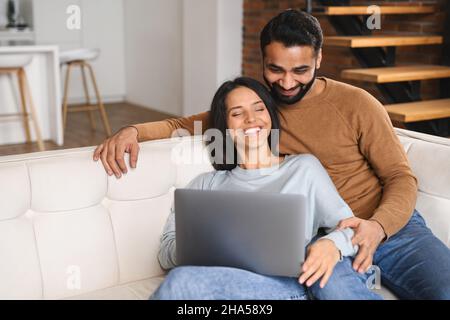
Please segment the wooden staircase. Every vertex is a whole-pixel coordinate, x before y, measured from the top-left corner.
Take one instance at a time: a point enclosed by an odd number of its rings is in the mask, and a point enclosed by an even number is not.
[[[410,35],[384,35],[380,36],[332,36],[324,37],[325,44],[328,46],[355,48],[381,47],[402,46],[427,45],[437,45],[443,43],[443,37],[434,35],[425,36],[421,35],[420,36]]]
[[[432,65],[415,65],[411,66],[384,67],[378,68],[350,69],[342,71],[341,75],[344,79],[348,79],[378,83],[387,83],[407,81],[415,81],[436,79],[449,78],[450,76],[450,67],[446,66]]]
[[[404,123],[416,122],[419,121],[439,119],[450,117],[450,99],[442,99],[440,100],[435,100],[423,101],[399,104],[387,105],[385,106],[392,120]]]
[[[418,46],[441,45],[445,42],[442,35],[422,35],[404,34],[372,35],[370,30],[362,30],[365,22],[364,18],[374,13],[369,6],[357,6],[345,5],[340,1],[334,1],[339,5],[324,6],[312,11],[314,15],[326,15],[340,35],[324,37],[324,46],[349,48],[365,68],[343,70],[341,74],[342,78],[355,81],[362,81],[376,84],[383,94],[390,102],[385,107],[393,121],[405,124],[426,121],[433,121],[439,119],[450,119],[450,99],[444,99],[425,101],[420,101],[420,82],[433,79],[450,79],[450,66],[436,65],[429,65],[415,64],[403,66],[395,66],[395,48],[403,46]],[[383,15],[431,14],[435,12],[436,8],[430,5],[416,5],[408,2],[409,5],[396,6],[392,5],[379,5],[379,12]],[[401,95],[395,96],[395,91],[402,89],[406,92]],[[345,19],[353,19],[347,25]],[[377,53],[380,57],[373,59]],[[353,26],[359,24],[359,29]],[[445,129],[448,136],[449,129]]]
[[[374,11],[369,9],[369,6],[325,6],[314,13],[320,15],[320,14],[327,15],[370,15],[374,13]],[[433,13],[435,9],[433,6],[412,5],[410,6],[398,6],[380,5],[380,14],[386,15],[401,14],[422,14]]]

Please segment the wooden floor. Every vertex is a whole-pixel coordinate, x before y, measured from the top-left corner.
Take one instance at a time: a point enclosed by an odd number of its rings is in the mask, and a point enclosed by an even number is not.
[[[96,116],[96,130],[91,130],[88,113],[68,113],[67,128],[64,146],[59,147],[53,141],[45,141],[45,147],[47,151],[52,150],[76,148],[98,145],[107,137],[100,119],[99,112],[95,112]],[[109,104],[105,105],[106,110],[112,129],[113,133],[127,125],[161,120],[173,117],[172,115],[162,113],[126,103],[120,103],[116,104]],[[37,143],[28,144],[6,145],[0,146],[0,156],[30,153],[39,151]]]

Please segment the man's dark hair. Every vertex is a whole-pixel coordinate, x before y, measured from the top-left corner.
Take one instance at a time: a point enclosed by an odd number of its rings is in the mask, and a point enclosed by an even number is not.
[[[316,55],[317,55],[322,47],[323,41],[323,34],[320,24],[317,19],[308,13],[297,10],[290,9],[281,13],[275,17],[265,26],[260,35],[260,42],[262,54],[265,57],[265,47],[275,41],[282,43],[287,48],[295,46],[312,46]]]
[[[221,132],[221,136],[226,140],[221,142],[223,146],[222,155],[222,159],[217,159],[215,150],[210,150],[213,167],[217,170],[233,170],[237,165],[237,152],[234,144],[228,136],[226,130],[228,129],[226,100],[230,92],[239,87],[246,87],[253,91],[258,95],[265,105],[270,115],[272,124],[271,130],[280,128],[278,113],[278,108],[268,89],[261,83],[254,79],[246,77],[239,77],[232,81],[225,82],[217,91],[212,101],[209,119],[209,128],[213,129],[217,129]],[[226,154],[227,143],[231,148],[230,143],[233,143],[234,152],[233,153],[234,159],[229,159],[230,153]],[[210,144],[213,142],[211,137],[206,137]],[[271,145],[271,135],[269,135],[268,140],[269,145]]]

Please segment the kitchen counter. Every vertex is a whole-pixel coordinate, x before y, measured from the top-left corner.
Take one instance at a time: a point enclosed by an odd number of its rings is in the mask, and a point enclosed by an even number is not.
[[[52,140],[59,146],[63,146],[63,137],[61,103],[60,74],[59,65],[59,50],[57,46],[38,46],[31,45],[27,46],[0,46],[0,55],[4,54],[33,55],[32,62],[25,68],[28,80],[30,84],[32,97],[37,111],[37,115],[44,140]],[[20,112],[20,100],[17,87],[17,79],[0,74],[0,114],[12,114]],[[26,139],[23,126],[21,121],[15,122],[0,122],[0,144],[16,144],[25,143]],[[33,128],[31,125],[32,140],[36,142]]]

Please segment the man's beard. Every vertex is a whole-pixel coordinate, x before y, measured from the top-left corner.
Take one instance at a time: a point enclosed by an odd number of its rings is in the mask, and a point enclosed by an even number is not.
[[[285,105],[290,105],[295,104],[301,101],[310,90],[315,82],[317,69],[315,69],[314,72],[313,77],[311,81],[305,84],[301,84],[294,89],[300,88],[299,92],[294,96],[288,96],[282,95],[278,89],[280,86],[275,83],[270,83],[264,75],[265,82],[269,86],[272,96],[278,104]]]

